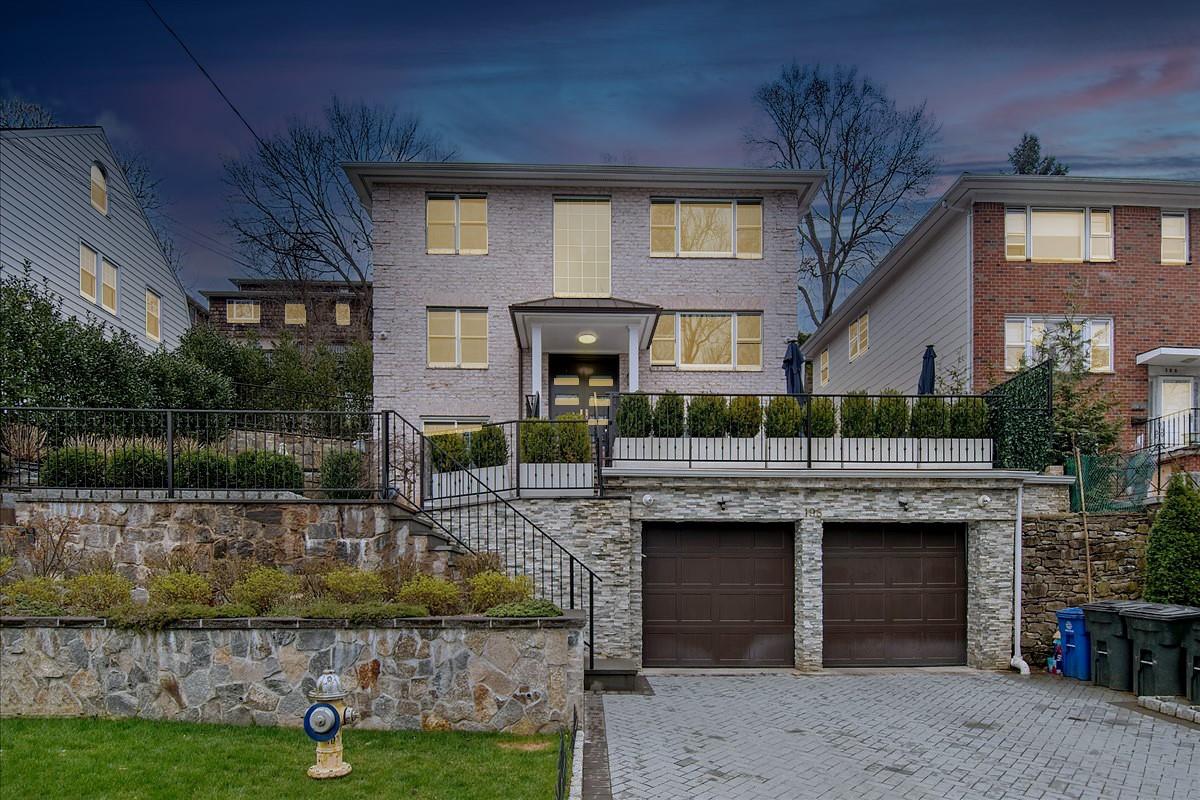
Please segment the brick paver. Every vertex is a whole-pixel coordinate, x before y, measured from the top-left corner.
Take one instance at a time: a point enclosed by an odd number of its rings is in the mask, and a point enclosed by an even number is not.
[[[785,674],[650,677],[654,696],[604,695],[613,798],[620,800],[827,798],[979,799],[1056,798],[1200,798],[1200,728],[1155,717],[1119,703],[1132,704],[1132,697],[1073,681],[1046,677],[1028,679],[986,672],[916,672],[812,676]]]

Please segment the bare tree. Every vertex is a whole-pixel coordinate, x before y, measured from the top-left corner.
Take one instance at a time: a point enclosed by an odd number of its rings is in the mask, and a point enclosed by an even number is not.
[[[799,230],[801,242],[799,290],[814,324],[819,325],[834,309],[844,280],[857,281],[873,268],[879,255],[901,235],[911,216],[913,201],[924,196],[940,161],[930,151],[938,136],[938,126],[924,104],[901,110],[880,86],[859,74],[855,68],[835,67],[831,74],[818,66],[800,66],[794,63],[783,68],[778,78],[759,87],[754,97],[770,122],[769,131],[747,135],[749,144],[768,153],[775,167],[828,170],[819,199],[803,218]]]
[[[137,150],[127,150],[114,148],[114,155],[135,201],[142,209],[158,242],[164,257],[171,269],[177,273],[180,271],[182,258],[169,225],[165,219],[163,211],[165,204],[159,189],[162,179],[155,176],[144,153]]]
[[[402,116],[393,110],[356,103],[346,104],[334,97],[319,124],[294,120],[284,133],[263,142],[251,157],[226,163],[226,180],[233,190],[235,208],[229,222],[243,251],[264,275],[301,283],[317,280],[342,280],[356,292],[366,309],[372,241],[371,222],[339,164],[345,161],[448,161],[457,155],[412,116]]]
[[[56,124],[55,117],[50,110],[38,104],[14,96],[0,99],[0,128],[8,128],[12,129],[50,127]]]

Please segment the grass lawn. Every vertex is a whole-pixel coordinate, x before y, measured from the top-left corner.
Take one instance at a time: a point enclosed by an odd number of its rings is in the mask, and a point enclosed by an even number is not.
[[[89,798],[397,798],[474,800],[478,798],[553,798],[558,745],[556,736],[519,737],[491,734],[357,731],[350,727],[342,738],[353,773],[337,780],[313,781],[304,772],[315,761],[314,744],[299,730],[125,720],[73,719],[0,719],[0,796],[3,800]]]

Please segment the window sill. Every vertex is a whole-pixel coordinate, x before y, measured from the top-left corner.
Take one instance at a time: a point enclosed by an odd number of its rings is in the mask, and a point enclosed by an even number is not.
[[[430,251],[426,250],[426,255],[444,256],[484,256],[488,255],[488,252],[464,252],[442,251]]]
[[[461,365],[439,365],[427,364],[427,369],[434,370],[447,370],[470,371],[484,371],[488,369],[488,365],[473,365],[469,366]]]
[[[675,259],[698,260],[728,260],[733,261],[756,260],[763,260],[763,255],[736,255],[731,253],[713,254],[692,254],[652,253],[648,256],[652,259]]]

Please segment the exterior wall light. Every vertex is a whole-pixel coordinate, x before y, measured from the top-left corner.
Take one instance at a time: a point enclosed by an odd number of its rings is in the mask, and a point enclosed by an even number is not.
[[[594,332],[585,331],[578,334],[577,339],[580,344],[589,345],[595,344],[598,338]]]

